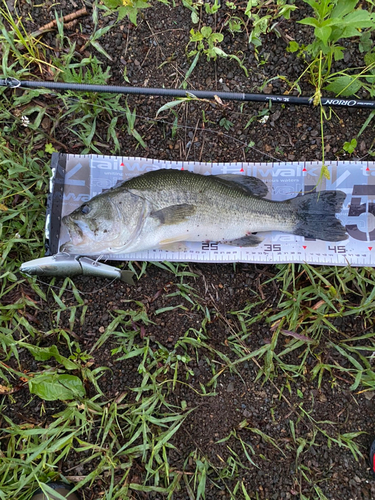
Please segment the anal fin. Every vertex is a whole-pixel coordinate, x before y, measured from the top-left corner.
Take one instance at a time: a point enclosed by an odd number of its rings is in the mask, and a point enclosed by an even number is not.
[[[184,251],[188,249],[184,243],[184,239],[187,235],[181,235],[176,237],[163,240],[159,242],[159,245],[160,249],[169,251],[173,252]]]

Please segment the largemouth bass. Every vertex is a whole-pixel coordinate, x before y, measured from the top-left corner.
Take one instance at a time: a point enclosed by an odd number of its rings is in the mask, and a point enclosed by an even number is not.
[[[268,231],[279,231],[327,241],[340,241],[348,238],[345,229],[334,214],[340,212],[346,194],[338,190],[307,194],[283,201],[273,201],[264,199],[268,191],[267,186],[257,178],[239,175],[202,175],[176,169],[160,169],[135,177],[93,198],[62,219],[69,232],[70,241],[61,246],[60,250],[72,254],[93,255],[136,252],[156,248],[169,248],[179,242],[192,241],[213,241],[238,246],[248,247],[258,245],[262,240],[256,233]]]

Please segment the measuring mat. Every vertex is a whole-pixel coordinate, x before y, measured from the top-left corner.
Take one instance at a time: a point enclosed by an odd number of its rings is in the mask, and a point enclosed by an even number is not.
[[[312,191],[339,190],[347,194],[342,211],[336,215],[345,227],[350,238],[344,241],[331,243],[278,232],[258,233],[264,240],[256,247],[235,247],[215,242],[187,243],[182,251],[170,251],[157,249],[134,253],[105,255],[101,258],[113,261],[135,260],[140,261],[194,261],[199,262],[304,263],[330,265],[375,266],[375,162],[348,161],[344,162],[329,162],[327,166],[330,174],[330,179],[323,178],[317,186],[322,162],[239,163],[174,162],[170,161],[112,156],[60,154],[54,152],[51,163],[52,173],[48,202],[46,226],[47,255],[57,254],[61,244],[69,240],[68,233],[61,221],[63,217],[94,196],[132,177],[157,169],[181,169],[205,175],[231,174],[246,175],[259,178],[267,185],[269,192],[266,198],[281,201]],[[212,206],[213,218],[217,207]]]

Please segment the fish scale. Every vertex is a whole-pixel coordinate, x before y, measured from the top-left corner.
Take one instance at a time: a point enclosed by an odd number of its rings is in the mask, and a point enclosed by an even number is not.
[[[254,232],[279,231],[330,241],[340,241],[348,238],[345,229],[334,215],[341,210],[345,195],[342,191],[329,191],[308,194],[283,201],[275,201],[264,199],[267,190],[263,182],[247,176],[203,175],[172,169],[159,169],[133,178],[110,190],[96,196],[62,219],[69,232],[70,241],[62,246],[61,251],[77,254],[93,255],[137,252],[154,248],[167,248],[185,241],[216,241],[236,246],[249,247],[258,245],[262,240],[259,234],[255,237]]]
[[[240,187],[229,185],[217,176],[203,176],[189,172],[184,172],[182,176],[180,171],[171,169],[151,172],[146,175],[137,176],[127,182],[127,188],[151,201],[159,209],[169,206],[172,200],[175,205],[185,203],[200,207],[197,213],[200,221],[205,216],[212,221],[212,211],[219,205],[221,211],[220,215],[223,220],[241,224],[241,229],[246,225],[246,230],[251,232],[262,231],[267,223],[263,218],[270,218],[269,224],[274,228],[276,220],[279,225],[278,230],[287,230],[294,225],[296,220],[293,210],[287,202],[277,202],[247,195]],[[251,218],[244,221],[246,213],[251,213]]]

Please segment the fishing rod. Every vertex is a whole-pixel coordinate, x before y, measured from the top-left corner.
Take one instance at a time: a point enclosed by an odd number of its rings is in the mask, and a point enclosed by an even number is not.
[[[13,77],[9,77],[4,79],[0,79],[0,87],[34,89],[46,89],[68,91],[114,93],[130,95],[156,96],[185,98],[190,97],[204,99],[216,99],[249,102],[269,102],[290,105],[304,105],[311,106],[316,104],[314,97],[301,97],[286,95],[264,94],[231,92],[192,90],[157,88],[119,86],[70,83],[41,81],[22,81]],[[355,107],[375,109],[375,100],[348,99],[321,97],[320,104],[324,106],[345,107]]]

